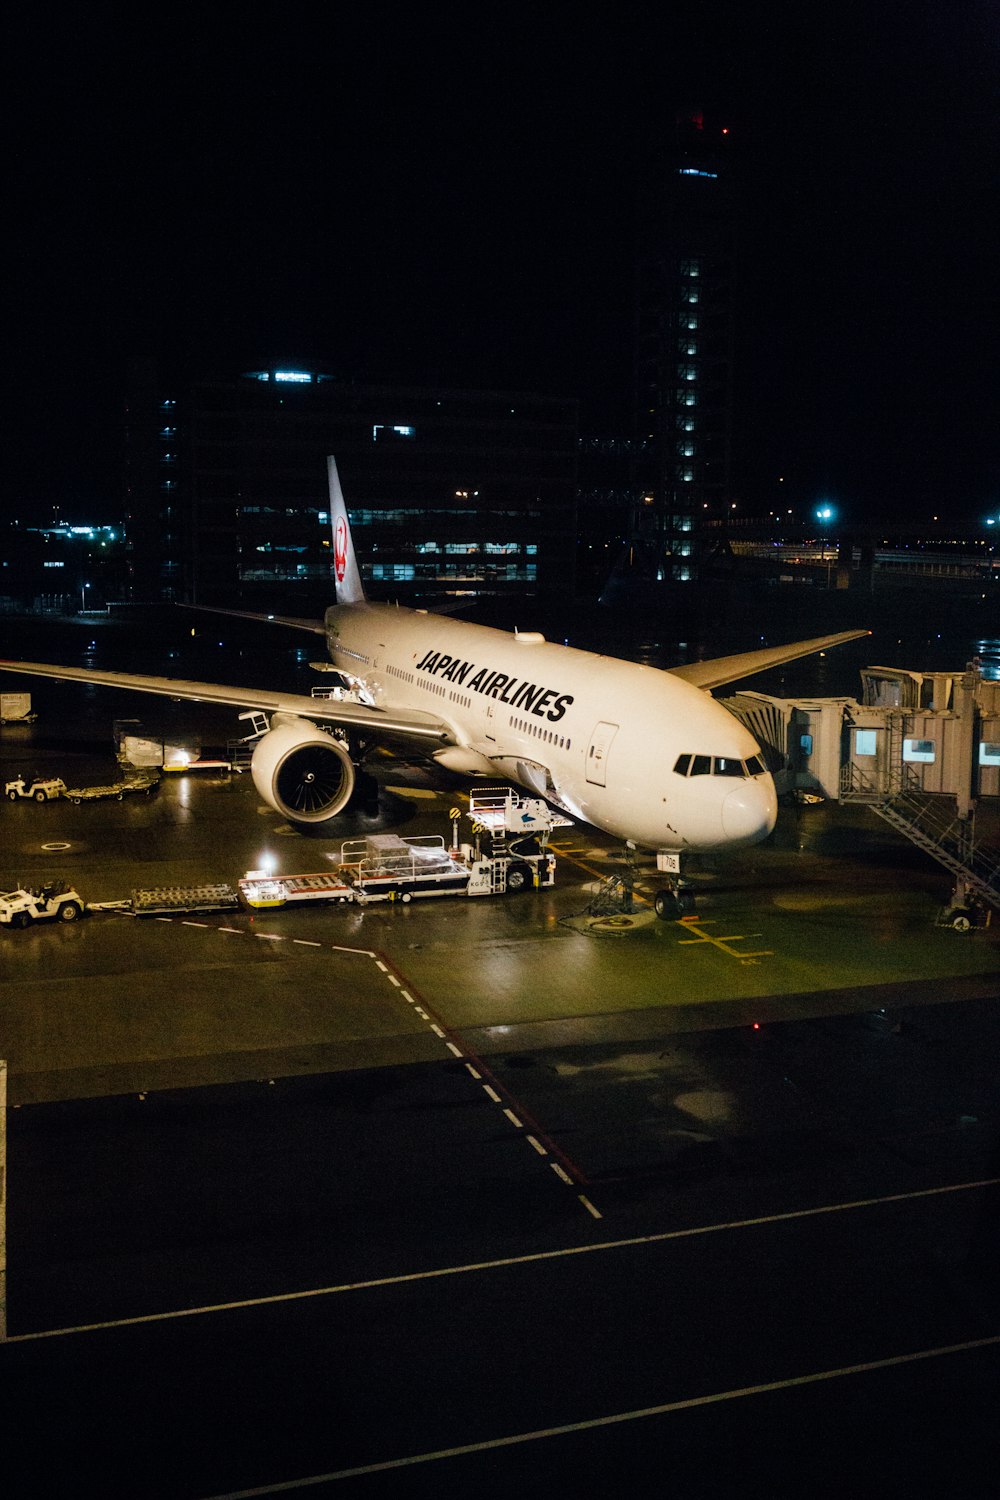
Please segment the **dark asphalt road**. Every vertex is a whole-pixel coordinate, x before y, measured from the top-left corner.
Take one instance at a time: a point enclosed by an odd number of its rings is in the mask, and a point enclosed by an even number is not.
[[[922,1042],[895,1016],[795,1024],[765,1036],[718,1032],[665,1038],[657,1053],[578,1048],[496,1071],[590,1181],[564,1183],[457,1062],[23,1109],[10,1114],[10,1342],[0,1350],[8,1454],[26,1465],[19,1498],[74,1490],[83,1470],[101,1495],[205,1496],[376,1467],[317,1487],[395,1493],[540,1492],[554,1485],[580,1493],[658,1493],[668,1478],[692,1494],[813,1492],[821,1475],[874,1494],[876,1476],[925,1477],[936,1463],[969,1495],[995,1447],[1000,1303],[993,1274],[1000,1246],[994,1014],[981,1003],[921,1008]],[[687,1107],[703,1112],[693,1158],[677,1153],[676,1114]],[[646,1141],[631,1173],[607,1171],[601,1128],[617,1161],[627,1134]],[[775,1066],[795,1082],[775,1130]],[[34,1332],[131,1317],[142,1322],[34,1337]],[[385,1470],[382,1465],[470,1446],[476,1451]],[[659,1163],[649,1157],[655,1119],[663,1126]],[[822,1118],[801,1102],[822,1089]],[[972,1087],[981,1116],[963,1123]],[[917,1064],[931,1036],[935,1067]],[[605,1217],[583,1211],[582,1187]],[[839,1151],[816,1149],[835,1130]]]

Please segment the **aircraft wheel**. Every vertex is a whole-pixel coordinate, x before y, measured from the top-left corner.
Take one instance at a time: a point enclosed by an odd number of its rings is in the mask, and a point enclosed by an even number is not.
[[[669,889],[661,889],[656,892],[654,898],[654,909],[657,917],[664,920],[668,920],[676,918],[681,914],[678,899],[674,892]]]
[[[507,868],[506,889],[508,893],[515,894],[530,888],[532,884],[532,872],[528,866],[519,862],[514,862]]]
[[[59,909],[59,919],[64,922],[71,922],[75,921],[80,917],[82,909],[76,902],[67,902]]]

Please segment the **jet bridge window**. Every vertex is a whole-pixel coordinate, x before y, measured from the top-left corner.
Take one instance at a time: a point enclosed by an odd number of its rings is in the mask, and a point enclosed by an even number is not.
[[[935,748],[933,740],[905,738],[903,745],[903,762],[924,763],[933,763],[935,759]]]

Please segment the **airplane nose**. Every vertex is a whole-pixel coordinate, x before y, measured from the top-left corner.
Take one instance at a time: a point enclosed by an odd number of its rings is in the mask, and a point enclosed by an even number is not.
[[[775,824],[777,813],[777,798],[772,778],[768,777],[745,781],[727,794],[722,806],[722,824],[727,840],[749,844],[758,842],[768,836]]]

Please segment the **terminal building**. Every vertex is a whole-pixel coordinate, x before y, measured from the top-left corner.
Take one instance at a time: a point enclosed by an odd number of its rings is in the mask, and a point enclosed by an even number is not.
[[[441,595],[572,594],[579,416],[576,401],[530,394],[398,388],[350,383],[318,369],[269,366],[213,378],[180,381],[164,375],[151,360],[134,360],[129,369],[125,441],[125,526],[129,544],[128,596],[136,600],[236,604],[302,613],[330,601],[330,546],[326,488],[326,455],[335,454],[367,586],[374,597],[396,597],[405,602]]]

